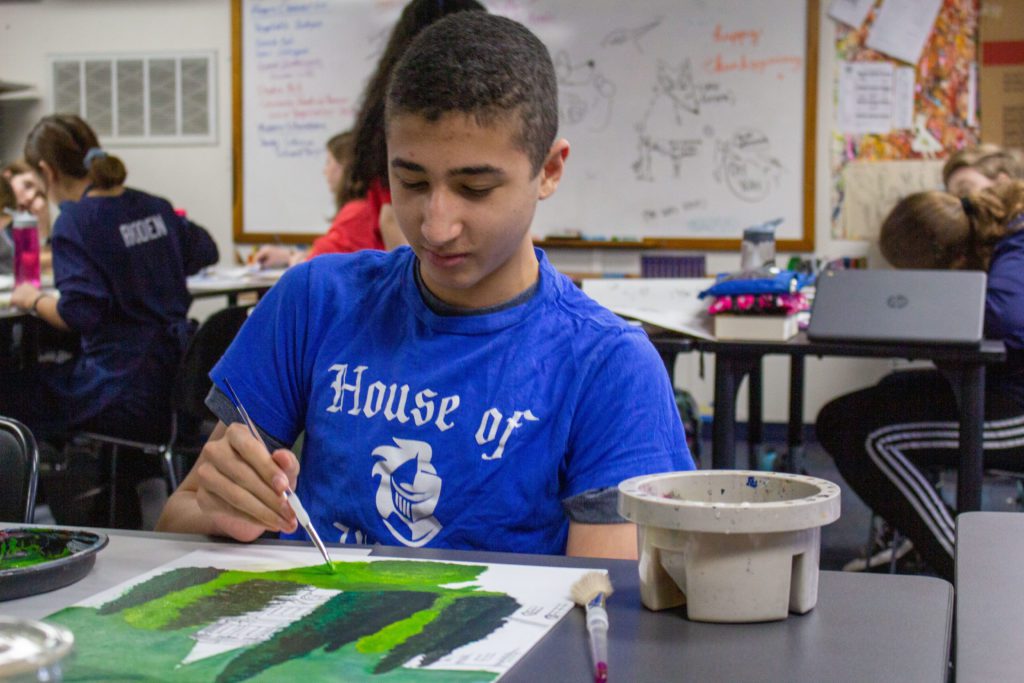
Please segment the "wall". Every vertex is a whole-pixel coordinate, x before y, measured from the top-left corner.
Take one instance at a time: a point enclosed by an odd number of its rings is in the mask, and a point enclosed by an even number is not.
[[[96,52],[153,52],[183,50],[217,50],[217,144],[186,147],[108,147],[123,159],[129,171],[129,184],[172,199],[174,205],[186,208],[191,218],[210,229],[224,257],[231,255],[231,200],[232,194],[230,79],[230,3],[225,0],[132,1],[128,0],[45,0],[33,3],[4,3],[0,8],[0,76],[2,80],[35,85],[42,98],[32,102],[0,102],[0,159],[6,161],[20,156],[25,136],[39,117],[50,112],[48,56],[59,53]]]
[[[133,185],[173,198],[175,204],[187,208],[191,217],[211,229],[226,263],[231,258],[233,246],[231,230],[232,171],[231,166],[230,3],[226,0],[44,0],[34,3],[3,3],[0,25],[0,80],[33,83],[43,92],[39,102],[0,102],[0,159],[7,160],[19,156],[24,137],[36,119],[48,111],[48,54],[105,51],[216,50],[217,58],[218,137],[215,145],[194,147],[110,148],[124,159]],[[855,256],[868,252],[866,243],[835,241],[830,235],[829,150],[833,117],[834,27],[823,6],[820,27],[816,180],[816,253],[825,256]],[[819,407],[830,398],[854,388],[872,384],[893,365],[890,361],[835,359],[809,360],[805,420],[812,423]],[[639,272],[639,256],[634,252],[552,250],[551,262],[568,271]],[[765,420],[784,422],[788,397],[787,360],[770,357],[765,368]],[[700,377],[698,357],[682,357],[677,368],[676,384],[694,392],[705,411],[710,411],[714,358],[706,358],[706,377]],[[710,254],[707,265],[712,273],[738,268],[738,254]],[[745,393],[741,393],[739,415],[745,417]]]

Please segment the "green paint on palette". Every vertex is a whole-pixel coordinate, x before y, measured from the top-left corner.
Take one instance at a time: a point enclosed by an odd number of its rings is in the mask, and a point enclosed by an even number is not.
[[[71,555],[72,552],[65,539],[43,532],[34,535],[30,534],[24,536],[0,531],[0,570],[18,569],[43,563]]]

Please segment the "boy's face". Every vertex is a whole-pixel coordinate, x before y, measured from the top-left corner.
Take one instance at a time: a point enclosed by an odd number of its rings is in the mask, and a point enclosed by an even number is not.
[[[419,259],[422,279],[433,293],[447,303],[468,308],[492,306],[511,299],[537,280],[537,262],[529,234],[537,201],[551,195],[557,187],[568,151],[568,142],[556,140],[539,174],[533,174],[527,153],[513,143],[518,118],[511,115],[481,127],[471,116],[452,112],[431,123],[418,114],[397,114],[389,120],[387,130],[390,186],[395,214],[400,228]]]

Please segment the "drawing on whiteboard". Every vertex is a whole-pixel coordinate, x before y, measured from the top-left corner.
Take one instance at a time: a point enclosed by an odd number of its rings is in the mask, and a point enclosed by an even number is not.
[[[644,53],[643,47],[640,40],[660,25],[664,17],[656,17],[651,21],[638,27],[632,28],[619,28],[610,32],[601,40],[601,47],[616,47],[628,43],[632,43],[639,53]]]
[[[566,51],[559,51],[554,60],[554,64],[559,90],[559,113],[560,121],[568,125],[578,125],[587,121],[589,129],[596,132],[605,129],[610,122],[617,88],[614,83],[609,80],[597,69],[594,61],[590,60],[574,65]]]
[[[778,159],[772,154],[770,140],[763,132],[753,128],[740,128],[729,139],[717,141],[715,150],[714,177],[720,183],[724,183],[734,196],[745,201],[752,202],[763,200],[777,184],[784,169]]]
[[[653,158],[655,154],[667,157],[671,163],[674,177],[680,177],[682,160],[699,154],[703,140],[683,135],[684,112],[694,115],[699,113],[700,108],[697,91],[692,74],[692,67],[689,59],[685,59],[677,68],[658,60],[657,77],[650,102],[642,120],[637,125],[639,155],[633,166],[637,179],[643,181],[654,181]]]

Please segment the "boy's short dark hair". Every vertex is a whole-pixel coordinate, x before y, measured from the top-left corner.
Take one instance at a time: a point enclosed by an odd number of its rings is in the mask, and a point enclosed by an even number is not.
[[[524,26],[507,18],[480,12],[461,12],[444,18],[424,30],[409,47],[392,72],[386,100],[386,122],[401,113],[419,114],[429,121],[437,121],[444,113],[457,112],[473,115],[479,125],[488,125],[510,114],[519,118],[519,132],[513,140],[529,157],[534,175],[539,171],[556,136],[558,127],[557,82],[550,54],[542,42]]]

